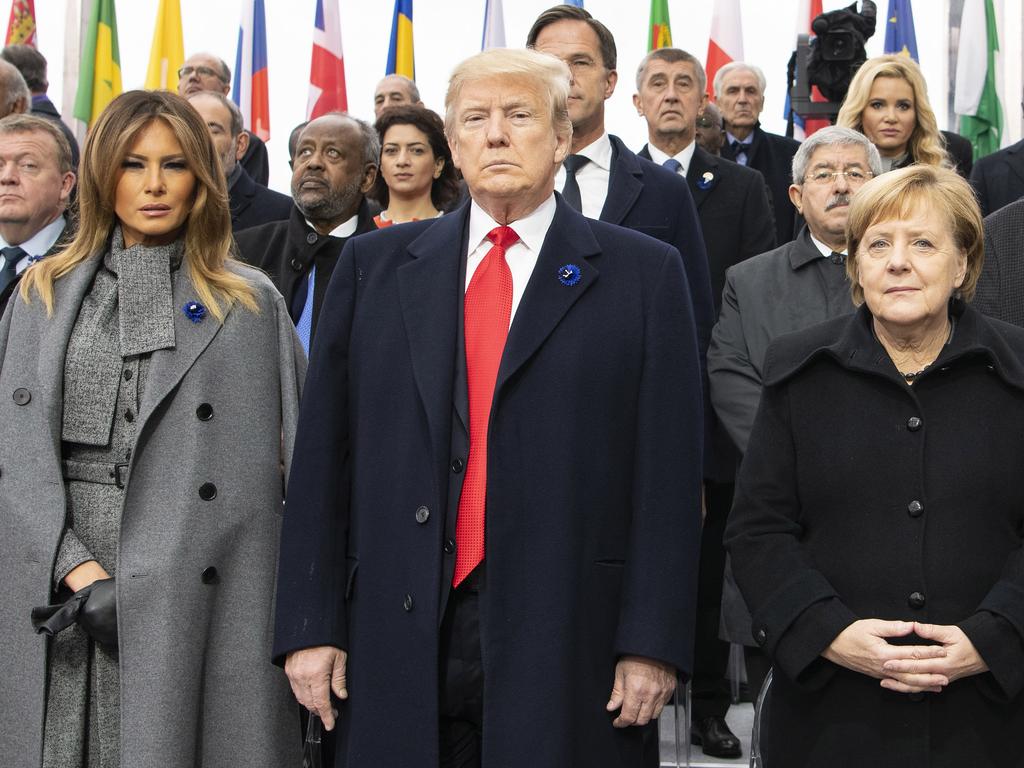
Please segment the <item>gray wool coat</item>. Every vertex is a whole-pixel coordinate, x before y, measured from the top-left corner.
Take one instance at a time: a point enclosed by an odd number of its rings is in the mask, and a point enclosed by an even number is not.
[[[121,765],[178,768],[236,766],[275,768],[300,764],[298,713],[283,673],[270,663],[274,585],[285,476],[289,467],[305,360],[282,298],[265,275],[246,266],[232,266],[254,286],[260,312],[232,308],[222,324],[211,314],[194,324],[180,308],[198,297],[184,267],[173,276],[175,348],[153,352],[132,455],[121,523],[117,575],[121,696]],[[7,768],[38,768],[40,763],[46,680],[45,640],[32,632],[30,608],[50,602],[53,562],[66,519],[60,453],[63,365],[70,332],[101,258],[93,257],[56,282],[54,314],[49,318],[41,301],[12,300],[0,322],[0,585],[0,681],[0,764]]]

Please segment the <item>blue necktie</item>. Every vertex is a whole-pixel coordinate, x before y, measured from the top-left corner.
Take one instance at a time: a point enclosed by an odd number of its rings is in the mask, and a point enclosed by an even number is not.
[[[682,167],[681,163],[674,158],[669,158],[663,162],[663,166],[672,172],[678,174]]]
[[[566,180],[562,191],[562,195],[566,202],[576,210],[582,213],[582,206],[581,193],[576,176],[577,171],[590,161],[587,157],[580,155],[568,155],[563,162],[566,172]]]
[[[302,345],[308,358],[310,350],[311,333],[314,298],[315,276],[315,265],[311,267],[308,277],[306,300],[299,318],[296,323],[296,330],[298,334]]]
[[[733,141],[731,144],[736,162],[742,165],[747,165],[748,158],[747,156],[752,142]]]

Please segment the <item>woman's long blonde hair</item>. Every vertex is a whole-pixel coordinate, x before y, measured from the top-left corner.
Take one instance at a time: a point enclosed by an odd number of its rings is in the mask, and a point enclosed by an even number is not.
[[[258,310],[252,286],[242,277],[226,268],[232,257],[233,242],[225,177],[205,124],[186,100],[168,91],[128,91],[110,103],[89,133],[81,159],[78,183],[79,214],[77,234],[64,251],[40,261],[26,271],[20,287],[20,295],[27,303],[34,290],[52,315],[55,281],[90,257],[105,251],[117,220],[115,209],[115,194],[122,170],[122,162],[141,131],[157,119],[163,121],[171,130],[181,147],[188,167],[196,179],[193,205],[185,223],[184,262],[200,300],[218,320],[222,320],[228,310],[236,301],[254,312]]]
[[[937,120],[928,100],[926,83],[919,67],[911,58],[900,55],[884,55],[867,60],[857,71],[851,83],[837,118],[837,125],[854,129],[864,133],[862,116],[868,104],[870,92],[875,80],[880,77],[901,78],[909,84],[914,94],[916,124],[908,143],[908,152],[912,161],[928,165],[950,167],[951,163],[945,150],[944,142],[937,126]]]

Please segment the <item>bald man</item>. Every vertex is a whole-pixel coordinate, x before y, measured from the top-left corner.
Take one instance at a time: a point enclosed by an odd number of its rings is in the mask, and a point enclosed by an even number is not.
[[[422,105],[418,89],[414,81],[402,75],[392,74],[383,78],[376,86],[374,98],[374,107],[375,117],[379,117],[382,111],[389,107],[407,105]]]

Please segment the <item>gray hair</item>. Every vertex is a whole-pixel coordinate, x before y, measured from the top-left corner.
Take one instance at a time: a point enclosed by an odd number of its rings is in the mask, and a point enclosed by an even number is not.
[[[8,115],[0,120],[0,136],[33,133],[43,133],[49,135],[55,145],[55,159],[61,173],[78,172],[72,162],[72,151],[68,140],[54,121],[25,113],[17,113]]]
[[[3,97],[3,101],[0,105],[0,111],[4,117],[13,112],[19,100],[22,100],[26,111],[31,103],[31,92],[24,78],[16,67],[5,60],[0,60],[0,91]]]
[[[216,100],[227,109],[230,115],[230,134],[232,138],[238,137],[244,129],[244,121],[243,116],[237,104],[222,93],[214,91],[199,91],[187,99],[191,102],[197,98],[211,98]]]
[[[802,142],[793,159],[791,168],[793,183],[801,186],[812,157],[816,150],[822,147],[849,146],[861,146],[865,151],[869,167],[873,175],[878,176],[882,174],[882,165],[879,153],[874,144],[863,134],[853,129],[837,126],[830,126],[817,131]]]
[[[757,80],[760,92],[763,97],[766,87],[766,79],[764,73],[758,66],[739,61],[735,61],[727,64],[720,68],[716,73],[713,82],[713,90],[716,99],[720,98],[722,91],[722,84],[725,77],[732,72],[743,71],[748,71],[754,75]]]
[[[408,91],[411,103],[416,103],[421,101],[421,96],[415,81],[403,75],[395,73],[385,76],[382,81],[390,78],[394,78],[401,81]]]
[[[654,60],[661,60],[669,63],[686,62],[690,63],[694,68],[699,87],[699,91],[703,94],[706,90],[707,82],[706,74],[701,61],[691,54],[681,49],[675,48],[661,48],[650,51],[641,61],[636,72],[636,86],[638,93],[641,89],[644,75],[649,63]]]

